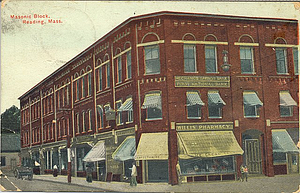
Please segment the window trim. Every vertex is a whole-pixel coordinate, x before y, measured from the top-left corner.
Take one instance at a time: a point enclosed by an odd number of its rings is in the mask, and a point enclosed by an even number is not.
[[[254,47],[252,46],[240,46],[240,60],[241,74],[256,74],[254,60]],[[241,53],[241,49],[247,49],[245,48],[250,48],[251,54],[251,66],[252,72],[243,72],[242,69],[242,62]],[[249,60],[247,59],[242,59],[245,60]]]
[[[144,50],[144,75],[152,75],[161,74],[161,69],[160,54],[160,48],[159,44],[152,44],[154,45],[150,45],[144,46],[143,52]],[[147,73],[147,61],[150,60],[158,60],[159,64],[158,63],[159,67],[159,72],[153,73]],[[159,49],[158,50],[158,57],[154,59],[152,58],[147,60],[146,57],[146,49],[151,49],[151,54],[152,52],[152,50],[155,48]]]
[[[279,105],[279,109],[280,117],[293,117],[294,115],[294,110],[293,106],[283,106]],[[288,108],[290,114],[288,115],[284,115],[282,114],[282,110],[281,109],[283,108]]]
[[[117,56],[117,80],[116,84],[118,84],[122,83],[122,56],[121,54],[118,58]]]
[[[287,56],[287,49],[282,47],[278,47],[276,48],[275,49],[276,65],[276,73],[279,75],[288,75],[289,73],[288,69]],[[278,63],[277,56],[277,50],[282,50],[284,54],[284,61],[285,67],[284,65],[285,71],[286,72],[278,72],[278,66],[277,61]]]
[[[197,65],[197,61],[196,46],[195,44],[183,44],[183,52],[184,58],[183,56],[184,60],[184,73],[198,73]],[[191,60],[191,58],[185,56],[185,48],[189,48],[187,47],[191,47],[193,48],[193,52],[194,68],[196,70],[192,71],[187,71],[185,70],[186,66],[185,60],[187,60],[185,59]]]
[[[132,58],[131,51],[130,49],[127,53],[126,51],[126,80],[131,79],[132,77]],[[128,67],[130,66],[130,73],[129,72]],[[130,65],[128,65],[129,63]],[[130,75],[129,77],[129,73]]]
[[[214,74],[219,73],[218,69],[218,65],[217,50],[217,46],[215,45],[205,45],[204,48],[205,62],[205,73],[210,74]],[[207,68],[206,67],[207,67],[207,63],[206,62],[208,58],[206,58],[206,48],[212,48],[214,49],[214,53],[215,67],[216,71],[214,72],[207,72]]]

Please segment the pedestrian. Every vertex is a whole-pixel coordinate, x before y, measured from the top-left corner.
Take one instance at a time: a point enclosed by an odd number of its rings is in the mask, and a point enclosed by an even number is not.
[[[242,183],[244,181],[245,175],[243,163],[240,167],[241,179]]]
[[[137,169],[134,162],[132,162],[131,175],[130,186],[137,186],[136,175],[137,177]]]
[[[179,163],[179,161],[177,161],[176,169],[178,181],[178,185],[181,185],[182,181],[181,176],[181,169]]]
[[[92,174],[93,168],[91,163],[90,163],[88,164],[87,165],[87,170],[86,181],[91,183],[92,181]]]
[[[58,168],[55,164],[53,167],[53,177],[57,177],[58,175]]]
[[[247,183],[248,175],[248,169],[246,165],[244,165],[244,176]]]

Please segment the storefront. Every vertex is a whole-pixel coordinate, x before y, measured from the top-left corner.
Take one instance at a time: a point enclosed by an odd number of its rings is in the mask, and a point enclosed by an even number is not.
[[[237,169],[235,155],[242,155],[243,151],[237,141],[232,130],[232,123],[207,123],[189,124],[179,123],[177,126],[178,148],[178,157],[182,175],[184,176],[185,182],[222,180],[234,180],[236,177]]]
[[[137,151],[135,156],[135,160],[141,160],[143,167],[143,182],[168,182],[168,160],[169,156],[168,151],[168,132],[160,132],[156,133],[142,133],[137,149]]]
[[[274,175],[283,174],[299,173],[299,150],[295,144],[292,138],[289,134],[286,129],[273,129],[272,132],[273,155]]]

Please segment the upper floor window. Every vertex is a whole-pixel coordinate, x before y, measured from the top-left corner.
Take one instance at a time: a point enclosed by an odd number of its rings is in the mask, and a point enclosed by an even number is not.
[[[287,74],[288,72],[287,66],[287,62],[286,49],[284,48],[277,48],[275,49],[276,53],[276,64],[277,74]]]
[[[90,109],[88,112],[88,129],[89,131],[92,130],[92,119],[93,121],[92,116],[92,112]]]
[[[79,100],[80,98],[80,81],[78,78],[76,81],[76,100]]]
[[[128,51],[126,54],[126,63],[127,71],[126,69],[127,75],[126,73],[127,77],[125,78],[129,79],[132,78],[132,73],[131,58],[131,51]]]
[[[103,114],[104,116],[103,109],[101,106],[102,105],[97,105],[97,113],[98,111],[97,115],[98,119],[97,118],[98,128],[103,128],[104,126],[104,118]]]
[[[196,46],[194,45],[184,45],[184,72],[195,72],[197,71],[196,66]]]
[[[80,116],[78,112],[76,115],[76,133],[79,133],[80,131]]]
[[[99,82],[99,90],[101,91],[103,88],[102,84],[103,86],[103,78],[102,65],[101,68],[100,66],[98,70],[99,74],[99,80],[98,78]]]
[[[241,68],[241,72],[244,74],[252,74],[254,73],[254,69],[253,54],[253,47],[240,47],[240,56]]]
[[[91,96],[92,92],[92,81],[91,72],[89,72],[88,75],[88,96]]]
[[[218,72],[217,65],[216,50],[216,46],[205,46],[205,59],[206,73],[214,73]]]
[[[289,91],[280,91],[279,95],[280,97],[280,116],[283,117],[288,117],[293,116],[293,106],[297,106],[297,104],[290,94]]]
[[[200,95],[198,91],[190,91],[186,92],[186,100],[187,114],[187,118],[190,119],[200,119],[201,117],[201,107],[205,105],[204,104],[200,97]]]
[[[159,92],[153,92],[145,95],[144,102],[142,106],[142,109],[146,109],[146,119],[149,120],[158,119],[162,119],[162,108],[161,97],[161,93]]]
[[[147,46],[144,48],[145,56],[145,73],[146,75],[151,74],[159,74],[160,72],[160,65],[159,50],[159,46],[157,45],[153,45],[155,46]]]
[[[130,97],[128,98],[127,98],[123,104],[118,108],[118,113],[127,112],[127,122],[129,123],[133,121],[133,105],[132,98]]]
[[[106,87],[109,88],[110,86],[110,63],[107,63],[106,68]]]
[[[218,91],[209,91],[208,94],[208,106],[209,118],[222,118],[222,107],[226,104],[221,97]]]
[[[244,91],[243,96],[244,112],[244,116],[247,118],[255,117],[259,117],[259,109],[263,104],[258,97],[256,93],[257,92],[251,91]]]
[[[299,74],[298,70],[299,72],[298,59],[298,48],[293,48],[293,52],[294,66],[294,71],[297,76]]]
[[[117,115],[116,119],[117,117],[116,121],[117,125],[119,125],[123,124],[122,117],[122,111],[119,110],[122,105],[122,101],[120,100],[116,102],[117,114]]]
[[[81,83],[82,89],[81,87],[82,91],[82,98],[84,98],[86,94],[85,91],[85,77],[84,75],[81,79]]]
[[[82,132],[86,132],[86,123],[85,116],[85,112],[82,112]]]
[[[120,55],[117,59],[117,83],[123,82],[122,81],[122,58]]]

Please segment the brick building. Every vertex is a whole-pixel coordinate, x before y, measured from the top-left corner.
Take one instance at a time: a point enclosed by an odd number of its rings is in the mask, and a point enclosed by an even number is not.
[[[180,165],[185,181],[226,180],[235,179],[241,164],[247,164],[250,173],[269,175],[299,173],[299,151],[296,145],[299,139],[298,101],[299,97],[298,68],[298,21],[289,19],[256,18],[173,12],[158,12],[129,18],[39,83],[19,98],[21,106],[22,156],[24,165],[30,158],[40,163],[43,171],[50,174],[54,165],[58,166],[61,174],[66,174],[67,164],[66,141],[68,134],[71,138],[72,175],[86,176],[86,163],[92,163],[94,167],[93,177],[100,180],[122,180],[124,176],[130,176],[131,162],[135,160],[137,165],[139,182],[153,182],[164,181],[173,184],[177,184],[176,163]]]

